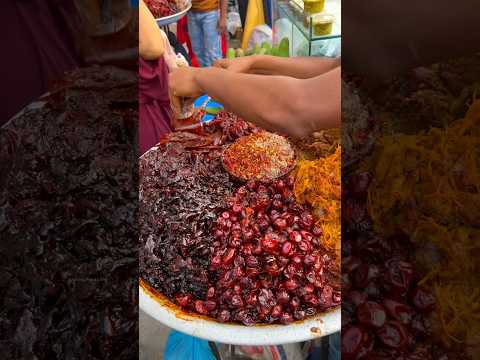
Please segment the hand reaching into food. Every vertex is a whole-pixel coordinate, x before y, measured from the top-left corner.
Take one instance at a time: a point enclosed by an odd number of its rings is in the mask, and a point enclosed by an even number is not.
[[[214,62],[214,66],[220,68],[231,71],[237,73],[250,73],[252,69],[253,65],[255,61],[255,56],[249,56],[247,57],[240,57],[233,59],[219,59]]]
[[[288,58],[265,55],[254,55],[230,59],[222,59],[215,62],[214,66],[238,73],[246,73],[268,75],[276,75],[287,76],[299,79],[306,79],[321,75],[339,66],[340,66],[340,58],[328,58],[302,57]]]
[[[340,104],[340,66],[313,78],[300,79],[286,76],[267,76],[252,74],[237,73],[220,68],[181,68],[173,71],[169,78],[169,84],[173,107],[178,112],[181,107],[181,98],[188,98],[193,99],[206,93],[231,111],[251,122],[266,129],[301,138],[321,129],[336,127],[340,124],[341,113]],[[318,98],[324,100],[319,103]]]
[[[178,67],[172,71],[169,76],[169,87],[172,106],[177,117],[182,114],[182,109],[185,107],[184,102],[192,103],[194,99],[202,95],[203,92],[196,78],[196,74],[201,69],[190,67]]]

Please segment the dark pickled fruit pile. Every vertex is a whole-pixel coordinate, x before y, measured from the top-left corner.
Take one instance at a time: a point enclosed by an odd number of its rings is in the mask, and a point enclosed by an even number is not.
[[[413,256],[414,252],[413,245],[408,237],[402,234],[386,239],[379,237],[373,233],[371,220],[368,215],[366,204],[366,198],[371,176],[364,172],[350,176],[342,196],[343,205],[342,238],[342,359],[427,359],[438,359],[445,354],[438,345],[431,342],[432,330],[431,314],[435,307],[435,299],[431,292],[419,284],[420,277],[415,268]]]
[[[2,311],[0,322],[0,359],[130,359],[138,356],[138,274],[137,205],[138,194],[137,161],[138,93],[137,74],[112,67],[93,66],[68,73],[50,93],[0,129],[0,258],[0,303]]]
[[[140,254],[140,271],[144,279],[157,290],[172,300],[178,292],[187,292],[197,298],[205,298],[209,285],[208,265],[213,251],[210,229],[219,208],[223,206],[225,197],[231,194],[232,186],[228,174],[224,172],[220,161],[221,153],[219,149],[200,150],[205,144],[205,138],[187,133],[173,133],[157,149],[148,151],[140,160],[140,203],[139,216],[141,249]]]

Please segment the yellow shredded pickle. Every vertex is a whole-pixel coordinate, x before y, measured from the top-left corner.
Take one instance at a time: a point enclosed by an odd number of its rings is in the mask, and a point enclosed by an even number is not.
[[[416,244],[433,246],[438,256],[431,259],[426,270],[426,275],[421,282],[432,289],[436,295],[437,303],[434,319],[438,320],[441,337],[446,344],[457,343],[475,345],[480,343],[480,267],[478,257],[480,253],[480,100],[476,100],[471,105],[465,117],[442,129],[437,128],[415,135],[398,134],[383,137],[370,159],[363,164],[362,169],[373,169],[373,180],[369,189],[367,205],[377,232],[386,236],[402,231],[408,234]]]
[[[341,149],[339,145],[333,154],[327,156],[316,160],[300,160],[295,171],[295,180],[294,191],[297,201],[302,204],[307,204],[313,207],[317,220],[317,224],[322,228],[323,232],[322,243],[328,250],[334,250],[337,255],[339,255],[340,249],[340,240],[341,228],[340,224],[341,206]]]

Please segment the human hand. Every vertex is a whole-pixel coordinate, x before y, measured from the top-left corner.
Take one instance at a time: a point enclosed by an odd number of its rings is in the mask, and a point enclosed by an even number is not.
[[[248,73],[252,71],[256,58],[256,56],[243,56],[245,57],[240,57],[232,59],[222,59],[214,61],[214,66],[230,71],[237,73]]]
[[[225,33],[227,29],[227,25],[226,18],[224,15],[220,15],[220,16],[217,27],[218,32],[221,34]]]
[[[171,103],[174,110],[177,115],[182,113],[182,104],[186,101],[192,101],[203,94],[203,92],[196,79],[197,72],[202,71],[201,69],[192,67],[181,67],[173,70],[169,75],[169,88]]]
[[[177,57],[174,51],[171,46],[167,36],[163,30],[159,30],[162,37],[164,44],[164,51],[163,56],[170,72],[177,68]]]

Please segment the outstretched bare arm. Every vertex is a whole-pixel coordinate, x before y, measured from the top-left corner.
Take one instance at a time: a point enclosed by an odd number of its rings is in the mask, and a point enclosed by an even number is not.
[[[304,137],[320,129],[340,126],[341,118],[340,82],[341,68],[337,67],[321,75],[308,79],[299,79],[283,76],[267,76],[235,73],[218,68],[183,68],[176,70],[170,74],[170,89],[174,97],[174,106],[179,107],[178,98],[185,97],[191,99],[207,92],[213,99],[225,105],[226,108],[261,127],[296,137]]]

